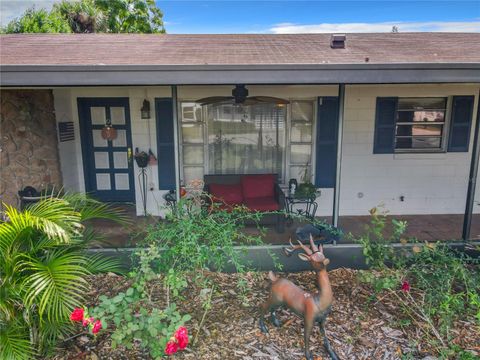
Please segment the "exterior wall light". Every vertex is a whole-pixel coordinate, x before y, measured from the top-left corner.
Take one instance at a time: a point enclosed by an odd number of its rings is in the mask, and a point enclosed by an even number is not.
[[[143,102],[143,104],[141,110],[141,118],[144,119],[150,119],[150,103],[149,101],[145,99]]]

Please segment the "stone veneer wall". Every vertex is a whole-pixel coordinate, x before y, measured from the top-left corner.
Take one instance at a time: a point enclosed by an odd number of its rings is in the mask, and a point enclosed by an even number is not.
[[[60,187],[62,182],[59,158],[53,95],[51,90],[0,90],[1,101],[0,116],[0,201],[17,207],[18,203],[17,192],[27,186],[34,186],[38,191],[50,186]]]

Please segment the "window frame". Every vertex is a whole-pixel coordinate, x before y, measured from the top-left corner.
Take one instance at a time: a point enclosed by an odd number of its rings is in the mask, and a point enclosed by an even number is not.
[[[287,141],[285,161],[285,176],[283,186],[288,183],[289,179],[293,178],[292,169],[293,166],[301,167],[302,165],[291,162],[291,145],[305,145],[310,144],[311,148],[309,166],[310,180],[313,184],[315,177],[315,166],[314,166],[316,159],[316,134],[317,128],[316,124],[317,120],[317,103],[316,98],[290,98],[287,111]],[[306,142],[292,142],[291,137],[292,127],[294,122],[293,117],[293,110],[292,103],[297,102],[310,103],[312,106],[312,115],[311,139],[310,143]],[[299,182],[302,180],[298,179],[296,180]]]
[[[429,153],[445,153],[447,152],[451,118],[452,96],[405,96],[397,98],[397,106],[395,110],[395,123],[394,128],[395,132],[394,137],[393,152],[394,154]],[[440,98],[445,99],[445,113],[443,122],[397,122],[398,104],[400,99],[433,99],[435,98]],[[436,124],[443,125],[442,135],[439,137],[442,145],[438,148],[396,148],[397,140],[397,125],[416,125],[434,125]],[[403,136],[404,138],[409,137],[414,137],[412,136]]]
[[[179,128],[178,136],[179,140],[179,168],[180,179],[184,186],[188,185],[185,181],[185,175],[184,170],[185,166],[190,167],[199,167],[201,166],[189,165],[185,165],[183,157],[184,153],[184,145],[194,145],[196,144],[184,143],[182,125],[184,124],[183,117],[182,104],[187,103],[196,103],[196,100],[186,99],[178,99],[177,104],[179,111],[179,115],[177,120]],[[287,178],[290,174],[290,144],[291,104],[286,104],[287,108],[285,112],[285,124],[286,128],[284,133],[285,139],[285,143],[283,161],[283,173],[279,175],[279,185],[284,186],[286,185]],[[203,135],[203,160],[203,173],[208,175],[209,169],[208,142],[208,135],[206,119],[208,115],[208,110],[206,106],[202,106],[202,122],[201,120]],[[312,153],[312,160],[310,164],[311,170],[311,174],[313,177],[313,170],[312,166],[314,155],[313,151],[314,147],[313,141],[314,141],[316,111],[316,107],[313,100],[305,99],[289,99],[290,102],[297,101],[305,101],[313,103]],[[197,146],[201,146],[199,143]]]

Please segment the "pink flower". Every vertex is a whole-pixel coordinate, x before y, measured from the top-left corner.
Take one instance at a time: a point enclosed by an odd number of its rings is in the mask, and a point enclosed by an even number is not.
[[[409,282],[405,280],[402,282],[401,289],[401,290],[405,292],[409,292],[411,288]]]
[[[165,350],[165,354],[168,355],[172,355],[178,351],[178,344],[173,340],[169,340],[166,345]]]
[[[88,318],[84,318],[82,322],[82,326],[85,327],[91,323],[95,322],[94,321],[94,318],[92,317]]]
[[[178,328],[179,329],[175,332],[174,336],[176,340],[178,343],[180,350],[181,350],[185,349],[188,344],[188,332],[186,328],[182,326]]]
[[[84,309],[82,308],[75,308],[72,312],[70,316],[70,320],[78,322],[84,320]]]
[[[92,332],[93,334],[97,334],[102,328],[102,324],[100,320],[96,320],[94,324],[93,325]],[[93,322],[93,317],[92,320]]]

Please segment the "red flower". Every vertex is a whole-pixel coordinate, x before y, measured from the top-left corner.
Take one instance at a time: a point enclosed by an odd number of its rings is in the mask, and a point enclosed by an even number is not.
[[[169,340],[166,345],[165,350],[165,354],[168,355],[172,355],[178,351],[178,344],[173,340]]]
[[[84,317],[84,309],[82,308],[75,308],[72,312],[70,316],[70,320],[80,322],[78,321],[83,321]]]
[[[83,319],[82,323],[83,327],[85,327],[89,324],[94,322],[94,318],[92,317],[88,318]]]
[[[96,321],[95,322],[93,326],[92,331],[93,334],[97,334],[102,328],[102,324],[100,320],[98,320]]]
[[[411,288],[410,289],[410,285],[408,281],[404,280],[402,283],[401,290],[405,292],[409,292]]]
[[[188,332],[186,328],[182,326],[178,328],[179,329],[175,332],[174,336],[176,340],[178,343],[180,350],[181,350],[185,349],[188,344]]]

